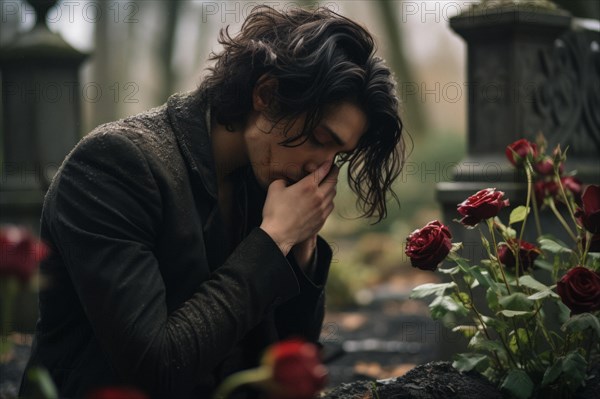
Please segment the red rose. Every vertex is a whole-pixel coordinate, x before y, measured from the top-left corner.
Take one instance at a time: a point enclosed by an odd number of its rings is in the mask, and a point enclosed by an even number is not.
[[[600,233],[600,186],[594,185],[590,185],[584,190],[582,197],[582,205],[583,209],[577,209],[576,215],[582,225],[590,232],[594,234]]]
[[[263,359],[263,364],[268,365],[272,368],[273,378],[278,388],[275,393],[278,398],[295,399],[310,399],[315,397],[325,387],[327,374],[327,369],[321,363],[318,350],[316,346],[310,343],[297,339],[290,339],[278,343],[269,348]]]
[[[543,176],[554,176],[554,161],[551,157],[546,157],[533,165],[536,172]],[[559,163],[559,174],[563,174],[564,167],[562,163]]]
[[[495,191],[495,188],[487,188],[476,193],[468,198],[460,204],[458,204],[458,212],[464,217],[459,221],[466,226],[474,226],[483,220],[494,217],[497,215],[502,208],[509,205],[509,199],[503,199],[504,192],[499,191]]]
[[[407,239],[405,253],[411,260],[412,266],[420,269],[433,271],[437,269],[438,264],[444,260],[450,251],[452,245],[451,240],[452,236],[449,230],[446,226],[436,220],[429,223],[421,229],[418,229],[411,233]]]
[[[575,314],[600,310],[600,275],[597,273],[585,267],[577,266],[568,271],[557,284],[557,291],[564,304]]]
[[[141,392],[134,388],[124,387],[106,387],[95,390],[86,395],[86,399],[149,399],[147,395]]]
[[[534,245],[528,242],[516,239],[512,239],[507,243],[500,244],[498,247],[498,253],[500,262],[507,267],[514,270],[516,265],[516,259],[514,253],[518,246],[519,272],[520,274],[532,267],[535,260],[541,253],[541,250]]]
[[[536,144],[532,143],[525,139],[521,139],[516,141],[508,146],[505,151],[506,156],[511,163],[515,166],[519,166],[523,164],[525,159],[528,157],[531,159],[535,159],[538,155],[537,148]]]
[[[39,262],[46,257],[48,253],[48,249],[46,245],[37,239],[25,228],[10,225],[4,226],[0,229],[0,277],[7,276],[15,276],[25,283],[30,280]]]

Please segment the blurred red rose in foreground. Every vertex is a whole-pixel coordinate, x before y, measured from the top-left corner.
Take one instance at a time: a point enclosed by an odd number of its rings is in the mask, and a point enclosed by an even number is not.
[[[557,291],[563,303],[575,314],[600,310],[600,275],[597,273],[585,267],[577,266],[568,271],[557,284]]]
[[[507,146],[505,152],[507,159],[515,166],[519,166],[523,165],[524,161],[528,157],[532,160],[536,158],[538,154],[537,145],[525,139],[520,139]]]
[[[452,236],[448,228],[437,220],[428,223],[422,229],[418,229],[411,233],[407,239],[405,251],[406,255],[411,259],[412,266],[420,269],[433,271],[437,269],[438,264],[444,260],[450,251],[452,245],[451,240]]]
[[[497,216],[497,215],[501,209],[509,205],[509,200],[504,198],[504,192],[498,191],[494,188],[487,188],[478,192],[459,204],[457,210],[464,217],[459,221],[466,226],[474,226],[483,220]]]
[[[278,343],[270,347],[265,354],[263,358],[263,364],[272,367],[273,382],[277,385],[278,389],[270,394],[274,397],[290,399],[311,399],[316,397],[320,391],[324,389],[326,382],[327,374],[327,370],[321,362],[318,349],[314,344],[297,339],[289,339]]]
[[[88,394],[85,398],[88,399],[150,399],[147,395],[138,390],[134,388],[126,387],[106,387],[95,390]]]
[[[0,277],[14,276],[25,283],[29,281],[37,268],[39,262],[45,258],[49,252],[48,247],[42,242],[36,239],[28,229],[22,227],[10,225],[0,227]]]

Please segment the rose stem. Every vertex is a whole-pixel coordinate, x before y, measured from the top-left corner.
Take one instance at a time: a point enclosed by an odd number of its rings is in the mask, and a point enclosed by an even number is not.
[[[245,370],[232,375],[223,382],[214,394],[213,399],[226,399],[237,389],[244,385],[265,382],[272,378],[272,370],[268,367],[263,367],[253,369]]]
[[[493,222],[491,219],[487,219],[487,222],[488,226],[493,242],[494,249],[496,257],[497,264],[499,267],[503,280],[504,283],[507,289],[508,294],[510,295],[511,291],[507,281],[507,279],[499,259],[499,256],[497,244],[494,232],[493,226]],[[517,265],[518,267],[518,262]],[[517,283],[518,285],[518,280]]]
[[[553,199],[551,198],[550,202],[549,203],[551,209],[559,221],[565,229],[571,238],[576,242],[577,242],[577,238],[574,234],[569,226],[557,209]]]
[[[471,299],[471,304],[470,308],[472,309],[476,316],[479,320],[483,329],[484,334],[489,341],[493,341],[488,331],[485,323],[481,315],[476,308],[474,301]],[[460,295],[460,291],[458,287],[458,283],[452,274],[450,275],[455,285],[457,296],[463,305],[463,306],[467,306]],[[516,364],[512,358],[510,352],[505,343],[503,338],[499,332],[499,337],[502,343],[506,350],[508,355],[515,366]],[[500,367],[502,367],[502,364],[496,351],[492,351],[497,362]],[[465,284],[469,292],[471,298],[473,298],[473,293],[469,285],[470,284]]]
[[[558,184],[560,188],[561,193],[567,206],[568,210],[572,220],[576,226],[578,225],[575,217],[573,208],[571,206],[571,202],[567,196],[563,185],[557,170],[555,167],[555,175],[557,178]]]

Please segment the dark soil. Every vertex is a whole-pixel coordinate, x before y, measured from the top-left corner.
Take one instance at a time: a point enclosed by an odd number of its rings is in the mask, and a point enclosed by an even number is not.
[[[502,399],[503,395],[481,375],[475,372],[462,373],[454,369],[449,362],[431,362],[414,368],[402,377],[387,380],[371,381],[365,380],[342,384],[322,395],[321,399],[443,399],[447,398]],[[590,379],[586,381],[586,385],[579,388],[575,395],[569,397],[576,399],[600,399],[600,365],[595,367]],[[549,399],[556,398],[547,392],[536,397],[540,399]]]
[[[360,381],[348,384],[343,384],[322,396],[323,399],[368,399],[372,398],[387,399],[444,399],[448,398],[501,399],[502,396],[495,387],[477,373],[461,373],[454,369],[449,362],[432,362],[414,368],[402,377],[381,381]]]

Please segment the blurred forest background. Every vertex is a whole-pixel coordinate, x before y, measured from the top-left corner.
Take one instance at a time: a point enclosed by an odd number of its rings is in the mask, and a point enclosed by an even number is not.
[[[235,33],[254,5],[266,4],[278,9],[322,5],[357,21],[374,34],[380,54],[396,74],[408,149],[406,168],[394,186],[401,204],[390,201],[388,219],[376,225],[366,219],[356,219],[354,200],[342,173],[339,185],[336,210],[321,234],[333,245],[334,257],[328,291],[329,309],[338,309],[360,302],[364,288],[398,279],[407,292],[415,285],[430,277],[410,267],[403,253],[405,238],[412,230],[441,215],[435,196],[435,184],[452,178],[452,167],[465,155],[467,90],[464,43],[449,27],[449,18],[468,9],[477,0],[395,1],[376,1],[356,0],[312,2],[308,1],[195,1],[189,0],[85,1],[61,1],[48,15],[48,26],[78,50],[89,54],[80,71],[81,89],[82,136],[99,124],[136,113],[164,103],[171,93],[194,89],[203,77],[210,52],[220,50],[217,40],[219,30],[228,25]],[[36,21],[31,7],[20,1],[1,0],[2,20],[0,31],[0,46],[10,42],[17,32],[30,29]]]

